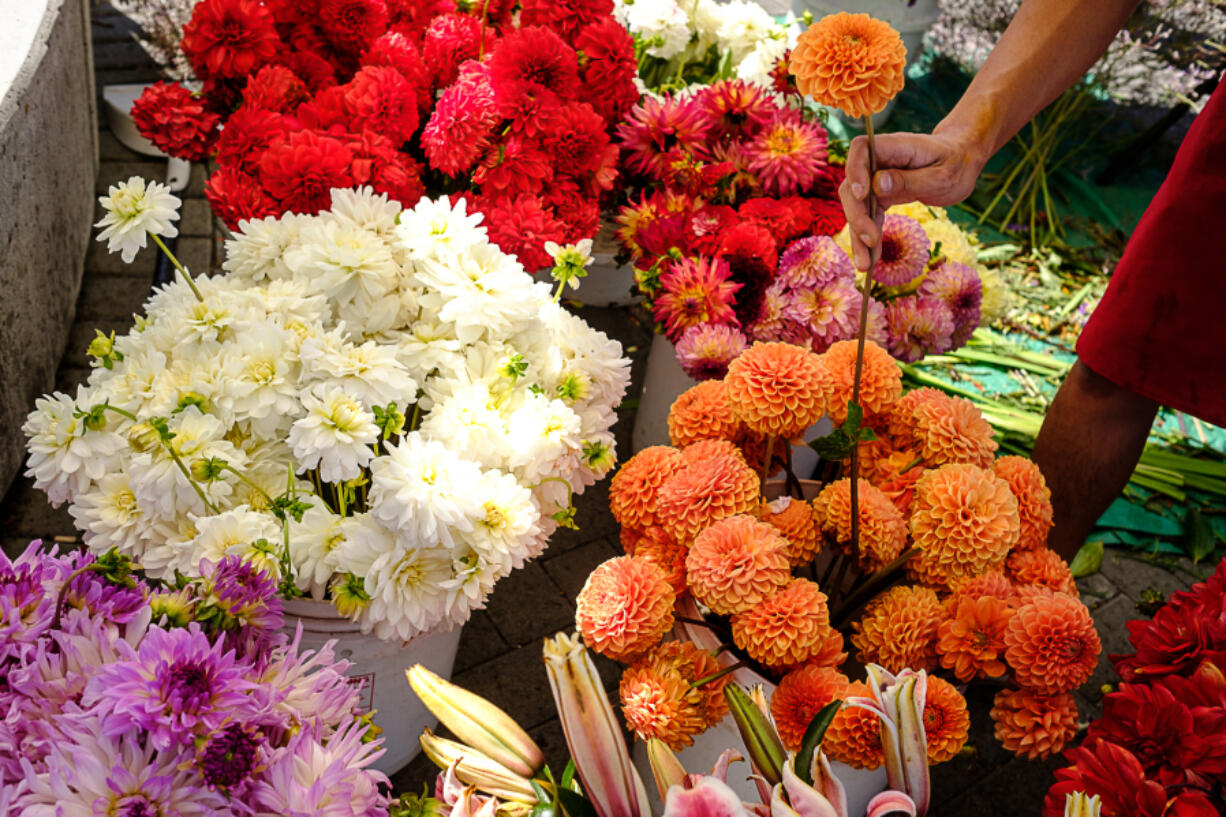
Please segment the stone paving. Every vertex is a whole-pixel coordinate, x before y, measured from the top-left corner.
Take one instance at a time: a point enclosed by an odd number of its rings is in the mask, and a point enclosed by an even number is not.
[[[487,606],[464,627],[453,680],[501,705],[537,739],[556,769],[563,765],[566,749],[540,659],[541,638],[573,626],[573,600],[588,574],[598,563],[620,553],[616,524],[607,510],[607,480],[577,498],[579,531],[559,531],[543,557],[499,583]],[[1010,757],[991,736],[991,689],[975,689],[970,692],[973,750],[933,770],[935,814],[948,817],[1036,815],[1058,761],[1031,763]],[[1093,611],[1105,647],[1095,675],[1077,695],[1084,720],[1099,715],[1102,686],[1115,680],[1105,655],[1127,650],[1125,622],[1140,615],[1136,606],[1147,588],[1169,593],[1188,587],[1209,569],[1183,562],[1177,572],[1169,572],[1109,551],[1100,572],[1078,582],[1083,598]],[[89,254],[75,322],[57,376],[56,389],[71,391],[89,375],[84,351],[95,330],[126,332],[148,293],[156,257],[149,249],[127,266],[96,242]],[[55,510],[24,476],[18,477],[0,504],[0,545],[12,555],[33,538],[68,543],[78,541],[72,521],[64,509]],[[94,28],[97,84],[152,80],[156,77],[140,48],[130,41],[131,23],[102,6],[95,9]],[[178,254],[193,270],[215,269],[220,257],[220,240],[202,193],[206,168],[196,166],[184,198]],[[633,398],[642,379],[651,333],[630,309],[583,309],[584,318],[623,343],[634,362]],[[135,174],[162,179],[166,164],[134,154],[121,146],[101,124],[101,162],[96,187],[101,194],[111,184]],[[398,790],[418,790],[434,776],[433,766],[421,756],[393,778]],[[616,427],[620,452],[626,457],[634,414],[629,402]],[[601,660],[601,672],[612,690],[617,678],[617,666]]]

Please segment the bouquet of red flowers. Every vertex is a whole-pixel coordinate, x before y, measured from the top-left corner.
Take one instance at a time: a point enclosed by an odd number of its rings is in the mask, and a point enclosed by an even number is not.
[[[1124,683],[1105,697],[1103,716],[1090,725],[1084,744],[1065,753],[1072,765],[1056,772],[1057,781],[1050,790],[1044,808],[1045,817],[1063,815],[1067,797],[1079,793],[1098,798],[1102,817],[1212,817],[1226,812],[1223,788],[1226,783],[1226,559],[1212,577],[1187,591],[1174,594],[1150,621],[1132,621],[1127,624],[1135,653],[1109,656]]]
[[[426,0],[202,0],[184,29],[181,47],[203,85],[197,94],[178,84],[155,84],[138,100],[131,114],[144,135],[167,153],[194,161],[214,155],[220,167],[205,190],[214,211],[233,229],[242,220],[292,213],[313,214],[328,207],[331,189],[368,185],[410,207],[423,195],[464,195],[471,209],[483,213],[490,238],[532,271],[553,265],[545,243],[575,243],[598,232],[600,198],[615,185],[617,153],[609,132],[636,100],[634,41],[612,17],[613,0]]]
[[[738,79],[706,85],[691,95],[644,99],[618,128],[624,169],[639,196],[621,209],[619,238],[636,265],[636,280],[660,327],[675,345],[681,366],[695,379],[722,378],[729,362],[754,341],[782,341],[821,351],[856,334],[862,299],[852,261],[836,237],[846,225],[837,191],[845,173],[827,153],[827,131],[803,108],[799,94],[772,92]],[[868,336],[905,362],[963,345],[980,322],[982,285],[971,254],[950,252],[949,244],[971,245],[939,211],[912,206],[885,217],[882,259],[878,262],[869,310]]]

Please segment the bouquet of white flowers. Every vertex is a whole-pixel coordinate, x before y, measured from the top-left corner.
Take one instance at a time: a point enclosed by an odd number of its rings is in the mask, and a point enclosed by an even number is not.
[[[155,292],[133,331],[120,338],[98,336],[89,348],[96,367],[74,398],[59,392],[39,399],[24,428],[29,440],[29,473],[55,506],[65,502],[91,551],[118,548],[156,578],[195,573],[199,562],[237,553],[280,578],[282,594],[325,599],[383,639],[407,639],[440,625],[465,622],[500,578],[540,553],[558,524],[573,525],[572,496],[605,474],[614,463],[613,421],[630,375],[619,345],[557,305],[557,297],[493,244],[462,202],[422,200],[412,211],[367,190],[334,190],[330,211],[247,222],[227,245],[226,275],[192,278],[183,268],[177,281]],[[173,235],[178,201],[160,186],[133,179],[103,199],[110,248],[131,256],[148,235]]]

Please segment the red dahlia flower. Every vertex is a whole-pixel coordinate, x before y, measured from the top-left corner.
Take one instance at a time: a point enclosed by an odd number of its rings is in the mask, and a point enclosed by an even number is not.
[[[520,20],[522,25],[541,25],[549,27],[570,41],[586,26],[604,18],[609,19],[614,7],[612,0],[523,0]]]
[[[633,37],[611,17],[589,25],[580,32],[574,42],[575,49],[583,55],[584,61],[581,97],[590,104],[609,122],[619,122],[637,101],[639,94],[634,82],[638,72]]]
[[[363,57],[363,65],[372,66],[382,65],[394,68],[416,88],[419,111],[426,113],[434,106],[434,96],[431,84],[431,74],[414,42],[400,32],[390,31],[377,38]]]
[[[419,39],[431,20],[437,16],[455,10],[455,0],[385,0],[390,26],[405,36],[415,40]]]
[[[759,87],[741,80],[725,80],[714,83],[703,90],[696,97],[703,116],[707,119],[710,137],[717,140],[724,139],[740,140],[754,138],[774,117],[778,108]]]
[[[278,215],[281,211],[276,202],[267,196],[257,180],[234,167],[223,167],[211,176],[205,186],[205,196],[214,213],[232,230],[240,229],[240,221],[258,219],[269,216]]]
[[[355,54],[361,53],[376,39],[388,29],[388,12],[384,0],[319,0],[318,23],[328,41],[338,50]]]
[[[610,166],[608,149],[610,142],[604,121],[591,106],[581,102],[575,102],[563,107],[559,107],[549,112],[540,124],[540,142],[542,148],[549,158],[557,174],[581,178],[604,169],[606,178],[616,173]],[[611,187],[612,180],[608,178],[609,184],[602,187]],[[616,160],[616,149],[611,159]]]
[[[266,65],[249,79],[243,92],[243,107],[251,109],[260,109],[285,114],[294,112],[299,104],[309,99],[311,95],[305,83],[286,67],[281,65]]]
[[[534,142],[513,134],[506,142],[491,147],[473,176],[473,181],[481,186],[484,194],[490,196],[515,196],[523,194],[537,195],[554,174],[548,156]]]
[[[505,115],[516,108],[523,96],[538,98],[552,96],[562,100],[573,99],[578,88],[578,65],[576,53],[555,32],[540,26],[529,26],[517,30],[503,37],[489,59],[490,79],[498,104]]]
[[[1205,661],[1189,677],[1173,676],[1165,676],[1154,683],[1169,689],[1176,699],[1188,706],[1217,708],[1226,711],[1226,674],[1213,662]]]
[[[1127,750],[1107,741],[1089,740],[1081,746],[1067,751],[1066,756],[1075,765],[1055,771],[1057,782],[1050,788],[1044,803],[1043,817],[1061,817],[1064,813],[1066,797],[1069,793],[1080,792],[1100,796],[1102,817],[1217,817],[1217,811],[1203,793],[1193,790],[1177,794],[1168,791],[1157,781],[1147,779],[1141,764],[1135,756]]]
[[[552,258],[544,249],[544,242],[562,243],[565,239],[565,225],[558,221],[536,196],[528,195],[495,199],[481,199],[475,209],[485,214],[485,222],[491,242],[495,243],[505,252],[516,256],[529,274],[553,266]]]
[[[566,228],[565,243],[576,243],[585,238],[590,238],[599,230],[600,208],[598,201],[591,196],[582,193],[577,185],[567,180],[556,180],[544,190],[545,203],[549,205]]]
[[[132,106],[131,113],[133,120],[140,132],[158,148],[169,155],[191,161],[200,161],[210,153],[218,136],[217,126],[221,118],[217,114],[207,110],[202,101],[181,85],[157,82],[145,90]]]
[[[1169,674],[1188,674],[1204,660],[1214,661],[1218,666],[1226,666],[1226,616],[1221,603],[1210,607],[1190,596],[1183,604],[1169,603],[1160,609],[1151,621],[1136,620],[1127,622],[1131,642],[1137,653],[1129,656],[1110,656],[1120,676],[1126,681]]]
[[[383,193],[407,207],[412,207],[426,192],[420,177],[422,168],[407,154],[402,152],[386,137],[373,131],[367,130],[358,138],[349,141],[348,146],[353,152],[354,157],[351,167],[353,183],[359,185],[369,185],[378,193]]]
[[[684,100],[668,97],[661,100],[648,97],[634,107],[626,119],[618,125],[617,133],[627,154],[626,168],[662,180],[667,162],[667,156],[676,148],[702,158],[706,156],[705,143],[708,125],[693,98]]]
[[[485,67],[477,63],[471,62],[466,65],[457,82],[443,91],[422,134],[421,141],[429,164],[438,171],[453,176],[469,170],[489,145],[495,125],[500,121]]]
[[[305,130],[291,133],[287,137],[276,140],[268,147],[259,162],[259,174],[264,187],[279,203],[281,210],[305,214],[314,214],[330,206],[330,189],[351,187],[353,183],[351,164],[354,158],[352,151],[339,139]]]
[[[436,88],[446,87],[456,80],[462,63],[468,60],[477,60],[479,55],[483,51],[481,37],[485,35],[484,52],[488,53],[494,46],[495,34],[493,30],[482,26],[480,19],[467,14],[452,13],[437,16],[428,25],[422,45],[422,58],[430,73],[431,80]]]
[[[334,66],[327,60],[315,53],[308,51],[294,51],[286,57],[286,66],[305,83],[310,92],[314,93],[336,84],[336,75]]]
[[[257,0],[202,0],[195,8],[189,21],[184,27],[181,48],[200,79],[247,77],[260,66],[273,60],[283,45],[276,31],[272,14]]]
[[[720,239],[724,232],[740,221],[737,211],[727,205],[713,205],[709,204],[691,214],[685,224],[686,239],[693,252],[703,255],[716,255],[719,245]]]
[[[355,128],[362,128],[383,134],[398,146],[409,140],[418,127],[418,112],[416,90],[410,82],[394,68],[385,66],[368,66],[361,69],[345,87],[345,102]]]
[[[217,160],[224,167],[235,167],[249,173],[255,172],[263,152],[271,142],[288,134],[290,127],[282,115],[271,111],[241,107],[229,117],[217,143]]]
[[[739,215],[747,221],[762,226],[771,233],[778,245],[785,243],[808,232],[811,219],[811,211],[807,199],[793,196],[780,199],[763,197],[747,200],[738,210]]]
[[[813,235],[837,235],[847,223],[845,213],[841,204],[837,199],[822,198],[808,199],[813,214],[810,229]]]

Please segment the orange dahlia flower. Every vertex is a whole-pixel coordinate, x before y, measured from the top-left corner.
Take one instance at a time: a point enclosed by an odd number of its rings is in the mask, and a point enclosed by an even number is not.
[[[786,554],[788,543],[773,526],[746,515],[735,515],[717,521],[697,535],[690,547],[685,561],[688,585],[695,598],[720,615],[730,615],[748,610],[775,592],[791,580],[790,567]]]
[[[610,508],[615,519],[622,525],[643,528],[655,523],[656,495],[661,485],[684,467],[684,459],[678,450],[664,446],[653,446],[644,449],[628,460],[613,476],[609,484]]]
[[[929,763],[934,764],[942,763],[956,756],[965,744],[969,736],[970,719],[965,698],[947,681],[939,677],[929,675],[927,679],[923,716]]]
[[[822,646],[812,655],[807,663],[819,666],[834,668],[841,666],[848,658],[842,633],[830,626],[826,626]]]
[[[1020,686],[1048,695],[1071,691],[1085,682],[1094,670],[1102,647],[1089,611],[1081,602],[1068,594],[1049,592],[1033,596],[1016,610],[1005,633],[1005,658]]]
[[[687,549],[675,540],[661,526],[652,526],[645,530],[635,541],[631,554],[650,561],[662,570],[675,595],[679,597],[688,591],[685,564]]]
[[[703,711],[703,696],[682,674],[676,667],[645,662],[639,662],[626,669],[619,684],[619,694],[622,710],[628,727],[642,740],[658,738],[676,751],[693,744],[693,735],[701,733],[707,726]]]
[[[1073,695],[1066,693],[1047,696],[1024,689],[1001,689],[995,696],[990,715],[995,724],[995,736],[1007,750],[1030,760],[1046,759],[1059,753],[1076,736],[1078,713]]]
[[[999,570],[990,570],[977,575],[957,578],[951,581],[950,587],[954,592],[954,598],[962,597],[977,598],[983,596],[990,596],[1008,602],[1015,596],[1015,590],[1012,582]]]
[[[730,456],[741,460],[754,467],[746,458],[742,449],[734,442],[722,439],[706,439],[692,443],[681,449],[682,456],[686,464],[692,464],[701,460],[716,456]]]
[[[920,586],[898,585],[888,589],[870,601],[860,619],[853,623],[852,643],[862,663],[878,663],[891,672],[898,672],[906,668],[929,670],[935,669],[937,664],[935,648],[938,629],[944,617],[941,604],[934,590]]]
[[[757,474],[740,458],[730,455],[718,455],[693,462],[677,472],[659,488],[655,510],[660,525],[677,541],[688,546],[695,536],[715,521],[733,515],[752,512],[757,506],[760,486]]]
[[[912,413],[917,406],[928,401],[939,401],[946,397],[945,393],[937,389],[928,387],[915,388],[905,393],[895,405],[888,418],[886,430],[889,435],[901,444],[908,445],[913,442],[912,434],[913,418]]]
[[[667,419],[670,438],[673,445],[682,448],[700,440],[712,439],[733,440],[742,432],[743,427],[728,401],[726,388],[722,380],[708,380],[695,385],[684,392],[674,401]]]
[[[838,13],[821,18],[801,34],[791,54],[789,65],[799,90],[821,104],[839,108],[850,117],[865,117],[879,112],[903,87],[906,62],[906,49],[898,33],[887,23],[865,14]]]
[[[902,395],[901,371],[893,357],[873,341],[866,341],[860,396],[860,405],[864,412],[866,423],[887,417]],[[854,372],[857,349],[857,341],[849,340],[835,343],[821,357],[828,372],[828,380],[832,387],[828,397],[830,418],[837,427],[845,423],[847,406],[853,395]]]
[[[746,611],[733,616],[731,622],[734,643],[749,654],[751,658],[771,668],[787,669],[806,663],[826,647],[829,630],[829,615],[826,596],[819,589],[816,583],[803,579],[793,579],[790,583],[773,595]]]
[[[936,649],[941,665],[947,669],[951,669],[959,680],[967,682],[979,675],[987,677],[1001,677],[1008,670],[1002,659],[1005,648],[1004,635],[1013,611],[1006,601],[986,595],[979,598],[955,595],[951,616],[939,626]]]
[[[791,440],[799,437],[826,413],[828,386],[823,365],[812,351],[789,344],[756,342],[730,364],[725,380],[728,401],[735,413],[752,432]]]
[[[929,584],[946,586],[957,577],[977,574],[1000,565],[1017,540],[1019,528],[1017,503],[1006,482],[987,470],[968,464],[950,464],[924,473],[917,483],[910,524],[913,544],[921,550],[908,564],[909,574]]]
[[[879,717],[872,712],[858,707],[843,707],[834,717],[823,740],[823,749],[834,759],[858,769],[874,769],[880,767],[885,759],[881,742]],[[847,687],[843,697],[873,697],[871,689],[864,682],[852,681]]]
[[[853,555],[862,571],[872,572],[888,564],[899,556],[907,544],[907,527],[902,515],[890,499],[868,481],[861,479],[859,483],[859,512],[860,532],[859,551]],[[850,497],[850,479],[844,478],[826,486],[813,501],[814,512],[820,529],[828,541],[839,546],[843,552],[848,552],[851,545],[852,511]]]
[[[821,541],[813,507],[808,503],[785,496],[761,506],[760,511],[761,518],[780,532],[788,543],[785,553],[790,565],[795,566],[806,564],[814,558],[821,548]]]
[[[966,399],[942,394],[940,398],[927,399],[915,406],[911,412],[912,420],[911,436],[926,464],[932,466],[956,463],[966,463],[985,468],[991,467],[998,445],[993,438],[993,431],[975,404]]]
[[[767,454],[767,437],[747,431],[737,442],[747,463],[760,473]],[[773,476],[782,472],[791,443],[788,439],[772,438],[773,442],[772,451],[772,460],[767,474]]]
[[[813,718],[821,709],[833,701],[844,697],[850,681],[846,676],[831,668],[810,664],[793,671],[782,678],[770,701],[771,714],[785,747],[790,751],[799,751],[805,732]]]
[[[1079,592],[1068,564],[1056,553],[1045,546],[1034,550],[1017,550],[1010,554],[1006,561],[1006,573],[1017,585],[1037,585],[1045,587],[1077,597]]]
[[[589,575],[576,600],[576,625],[588,646],[597,652],[615,660],[627,661],[653,647],[673,625],[674,593],[663,571],[649,560],[633,556],[622,556],[604,562]]]
[[[689,640],[663,642],[646,655],[642,660],[660,667],[671,667],[677,669],[689,684],[693,684],[718,673],[723,668],[711,653],[698,647]],[[703,698],[702,713],[707,727],[718,723],[728,712],[728,704],[723,692],[724,687],[732,680],[729,674],[695,687]]]
[[[1017,500],[1020,523],[1019,542],[1014,548],[1020,550],[1031,550],[1045,546],[1052,526],[1052,516],[1051,493],[1041,472],[1036,464],[1027,458],[1011,455],[996,459],[992,466],[994,473],[1008,483]]]
[[[870,481],[905,515],[909,514],[915,491],[915,485],[924,472],[923,463],[917,463],[918,455],[915,449],[903,449],[894,451],[888,455],[877,460],[871,470],[865,472]]]

